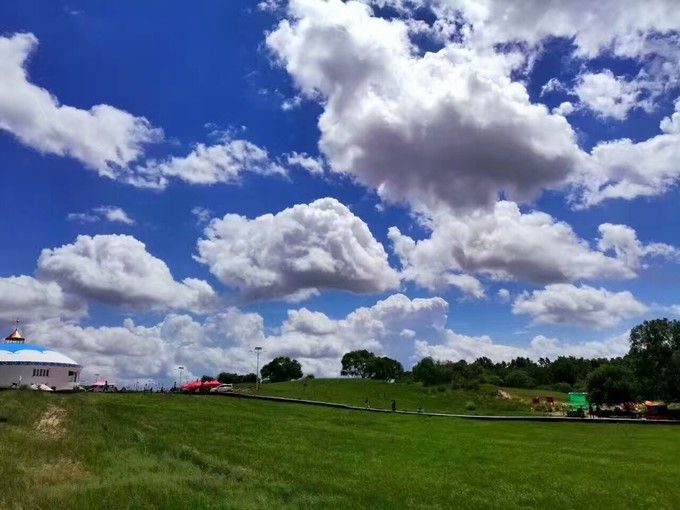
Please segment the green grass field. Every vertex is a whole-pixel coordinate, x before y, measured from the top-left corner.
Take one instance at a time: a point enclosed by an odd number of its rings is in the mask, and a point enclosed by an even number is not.
[[[680,497],[680,427],[567,423],[483,422],[446,418],[370,413],[222,397],[148,394],[39,394],[26,391],[0,392],[0,436],[0,509],[241,508],[563,508],[676,508]]]
[[[530,403],[532,395],[552,396],[558,401],[565,401],[566,394],[551,391],[539,390],[503,389],[513,398],[505,399],[497,397],[498,388],[485,384],[478,390],[451,389],[444,387],[424,387],[419,383],[392,384],[382,381],[363,379],[306,379],[304,380],[262,385],[259,393],[266,395],[335,402],[364,407],[367,398],[371,407],[389,409],[393,398],[396,402],[398,409],[416,411],[420,406],[427,412],[441,412],[457,414],[523,415],[532,414],[542,414],[533,410]],[[247,389],[252,390],[252,385],[248,385]]]

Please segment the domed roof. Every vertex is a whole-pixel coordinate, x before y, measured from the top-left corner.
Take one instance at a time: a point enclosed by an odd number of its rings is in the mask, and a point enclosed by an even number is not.
[[[25,343],[25,339],[18,330],[18,319],[17,322],[17,327],[6,337],[4,342],[0,342],[0,365],[5,364],[45,364],[80,367],[80,365],[72,359],[58,352],[43,346]]]
[[[21,343],[0,343],[0,364],[15,363],[34,363],[64,365],[71,365],[77,367],[81,367],[78,363],[72,359],[58,352],[45,347],[31,344]]]

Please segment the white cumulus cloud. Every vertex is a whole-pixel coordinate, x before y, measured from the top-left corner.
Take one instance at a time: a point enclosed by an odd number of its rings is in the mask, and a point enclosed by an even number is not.
[[[0,129],[10,132],[24,144],[41,152],[74,158],[104,177],[119,178],[128,164],[143,155],[145,145],[162,139],[162,130],[153,127],[144,117],[138,117],[109,105],[100,103],[87,110],[61,104],[49,91],[30,82],[26,67],[27,60],[38,44],[37,38],[28,32],[0,38],[0,125]]]
[[[563,323],[588,325],[597,327],[610,326],[616,324],[622,320],[639,315],[647,311],[648,307],[636,300],[634,296],[628,291],[612,292],[602,288],[596,288],[585,285],[577,286],[570,284],[550,284],[543,289],[523,293],[517,297],[513,304],[513,313],[520,314],[529,314],[538,323],[562,324]]]
[[[217,296],[207,282],[189,277],[180,282],[174,280],[166,263],[150,254],[143,243],[131,236],[125,235],[102,235],[92,236],[80,235],[74,243],[51,249],[43,249],[38,261],[38,275],[41,280],[57,282],[65,291],[85,299],[90,299],[110,305],[143,309],[147,308],[156,309],[172,308],[198,311],[208,308]]]
[[[235,214],[228,214],[220,219],[215,219],[206,227],[203,238],[198,241],[198,260],[208,265],[212,273],[224,284],[241,289],[247,296],[255,298],[285,297],[301,299],[326,288],[340,289],[360,293],[381,292],[397,287],[399,283],[398,275],[388,264],[387,255],[382,245],[375,240],[367,225],[344,205],[332,198],[323,198],[308,204],[298,204],[275,214],[268,214],[251,219]]]
[[[439,214],[429,224],[432,231],[429,238],[416,241],[400,232],[396,227],[390,228],[389,233],[394,249],[400,260],[404,277],[430,289],[434,289],[451,285],[450,276],[462,273],[478,273],[494,279],[518,279],[541,283],[560,282],[597,278],[627,279],[635,276],[634,268],[629,267],[624,260],[609,256],[590,247],[587,242],[579,238],[569,225],[539,211],[522,213],[516,203],[507,201],[497,202],[492,212],[479,211],[465,215]]]
[[[319,146],[334,171],[351,175],[358,181],[377,190],[382,197],[396,201],[405,200],[419,207],[432,207],[441,204],[456,208],[474,207],[493,203],[501,191],[517,200],[530,200],[543,188],[561,186],[572,171],[581,154],[576,145],[574,132],[564,117],[551,114],[544,105],[531,103],[526,88],[509,77],[523,56],[478,51],[458,45],[449,45],[439,51],[418,56],[409,38],[409,25],[400,19],[387,20],[374,16],[368,6],[358,2],[294,0],[289,4],[289,14],[267,38],[267,43],[304,94],[321,100],[324,110],[319,120],[321,135]]]
[[[61,318],[67,320],[77,319],[87,315],[87,306],[83,300],[68,294],[57,284],[53,282],[44,282],[27,275],[19,275],[0,278],[0,319],[5,320],[39,321],[51,318]]]
[[[216,145],[206,145],[199,142],[188,155],[171,157],[165,160],[147,162],[144,166],[138,166],[128,180],[132,184],[143,187],[158,188],[165,188],[169,183],[170,179],[175,178],[191,184],[210,185],[218,183],[232,183],[237,182],[242,173],[249,172],[266,175],[277,174],[285,175],[285,169],[271,159],[266,150],[246,140],[226,138]]]

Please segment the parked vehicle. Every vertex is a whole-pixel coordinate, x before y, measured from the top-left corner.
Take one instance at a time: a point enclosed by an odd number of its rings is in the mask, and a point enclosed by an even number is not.
[[[230,393],[234,391],[234,387],[232,383],[228,383],[226,384],[220,384],[220,385],[210,389],[211,394],[212,393]]]

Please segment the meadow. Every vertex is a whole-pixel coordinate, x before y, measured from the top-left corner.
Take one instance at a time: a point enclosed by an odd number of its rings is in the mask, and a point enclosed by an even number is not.
[[[642,508],[674,508],[680,500],[680,427],[612,424],[493,422],[343,410],[224,397],[159,394],[40,394],[27,391],[0,392],[0,509],[245,508],[558,508],[591,507]]]
[[[391,383],[376,380],[343,378],[345,379],[309,379],[262,385],[258,393],[266,395],[333,402],[365,407],[367,398],[370,407],[390,410],[392,400],[396,400],[398,410],[417,411],[420,407],[423,411],[430,412],[461,414],[518,415],[542,414],[532,409],[531,400],[533,396],[552,396],[557,402],[566,400],[567,394],[553,391],[500,388],[490,385],[482,385],[477,389],[452,389],[446,385],[425,387],[419,383]],[[242,385],[241,388],[252,392],[254,385]],[[507,398],[498,398],[499,388]]]

